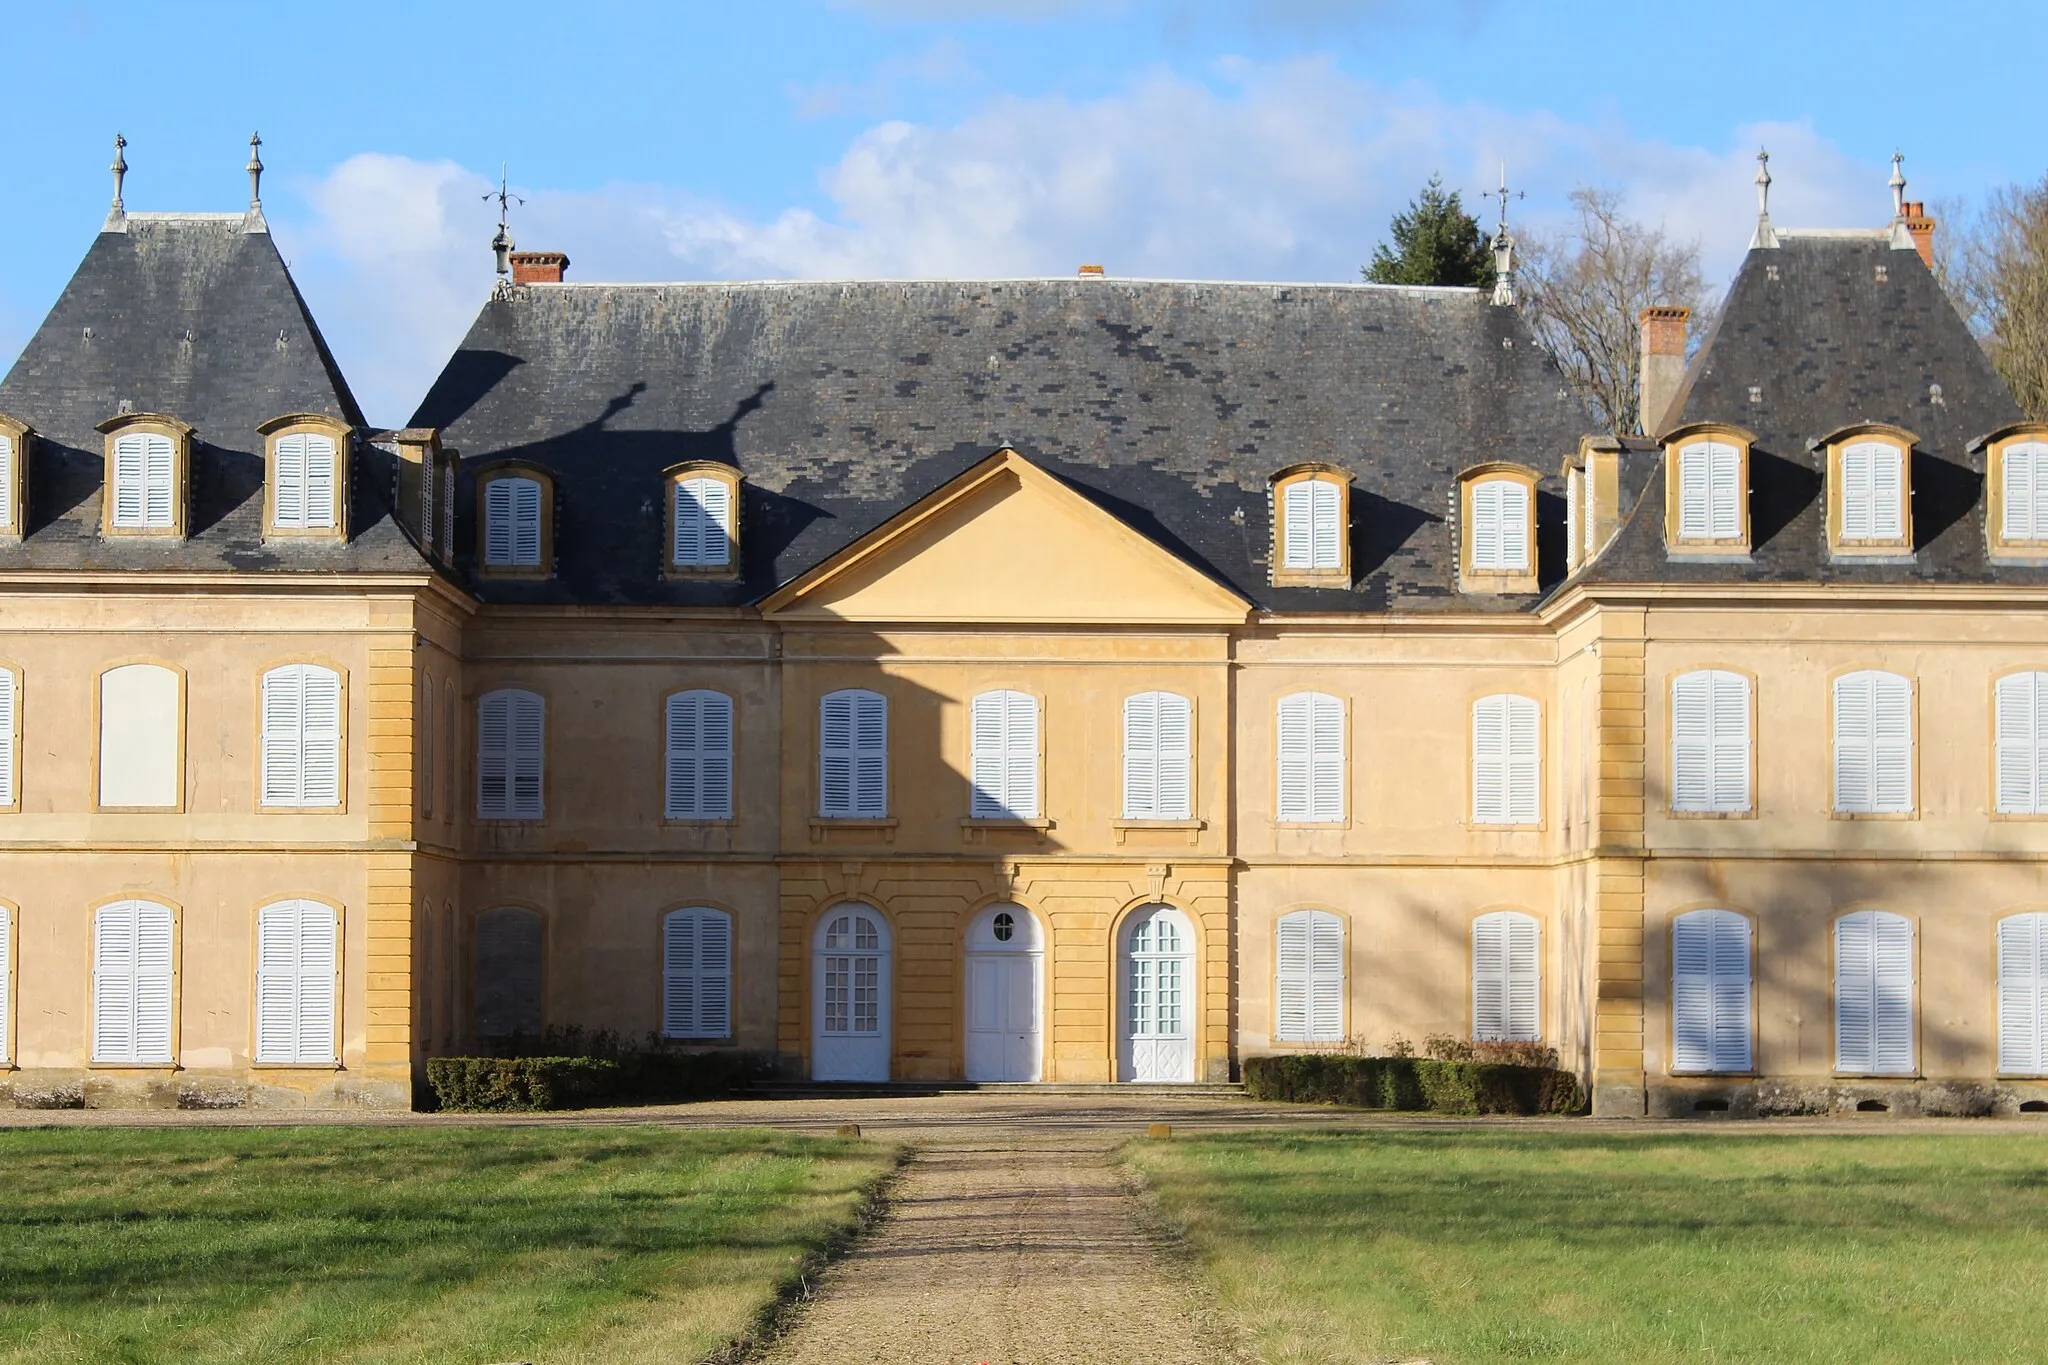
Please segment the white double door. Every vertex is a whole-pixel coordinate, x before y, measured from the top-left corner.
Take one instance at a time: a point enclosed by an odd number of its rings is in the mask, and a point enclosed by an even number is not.
[[[835,1081],[887,1081],[891,1075],[891,941],[888,926],[880,913],[865,905],[849,904],[831,908],[817,926],[813,947],[813,1022],[812,1079]]]
[[[965,951],[966,1078],[971,1081],[1036,1082],[1042,1076],[1044,951],[1042,933],[1035,917],[1019,905],[994,905],[982,910],[970,925]]]
[[[1154,905],[1136,911],[1124,926],[1119,956],[1120,1079],[1137,1082],[1184,1083],[1194,1081],[1193,991],[1193,936],[1191,923],[1182,912],[1170,906]]]

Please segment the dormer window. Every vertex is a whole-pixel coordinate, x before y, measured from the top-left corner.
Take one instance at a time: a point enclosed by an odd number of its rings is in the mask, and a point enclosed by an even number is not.
[[[1535,472],[1519,466],[1499,464],[1470,469],[1460,478],[1461,586],[1465,592],[1535,592]]]
[[[347,478],[345,461],[351,429],[344,424],[323,416],[302,414],[278,418],[258,428],[266,439],[266,536],[301,537],[336,537],[345,535]]]
[[[1987,537],[1993,558],[2039,560],[2048,557],[2048,424],[2028,423],[2007,428],[1973,445],[1986,451]]]
[[[1909,432],[1886,426],[1867,425],[1838,432],[1821,443],[1827,454],[1827,476],[1830,489],[1829,525],[1831,549],[1837,556],[1897,555],[1911,552],[1910,452],[1917,439]]]
[[[695,461],[668,471],[669,568],[672,572],[693,576],[730,574],[737,561],[740,496],[739,472],[726,465]]]
[[[1283,471],[1273,483],[1274,545],[1272,579],[1276,586],[1314,586],[1349,584],[1348,476],[1331,466],[1309,465]]]
[[[543,472],[527,467],[511,466],[489,471],[480,476],[478,504],[482,509],[482,569],[486,575],[502,577],[545,577],[552,550],[552,531],[548,514],[552,482]]]
[[[1748,496],[1749,451],[1753,437],[1744,430],[1720,427],[1685,427],[1665,438],[1667,490],[1666,527],[1668,548],[1674,553],[1696,552],[1747,553],[1750,547]]]
[[[25,532],[26,461],[32,432],[26,424],[0,414],[0,538],[19,539]]]
[[[184,535],[187,523],[186,493],[192,428],[175,418],[159,414],[125,414],[98,425],[106,439],[102,531],[109,535]]]

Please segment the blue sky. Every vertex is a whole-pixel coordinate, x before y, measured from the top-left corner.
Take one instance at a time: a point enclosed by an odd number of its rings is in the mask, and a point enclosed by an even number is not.
[[[520,246],[567,250],[575,279],[1065,274],[1087,260],[1118,274],[1264,279],[1352,279],[1395,212],[1434,169],[1470,195],[1491,186],[1500,159],[1530,196],[1516,211],[1540,228],[1580,182],[1618,188],[1635,214],[1701,241],[1711,273],[1725,279],[1748,236],[1756,144],[1770,144],[1780,225],[1875,226],[1888,216],[1888,155],[1903,147],[1914,198],[1965,198],[2048,171],[2038,120],[2013,114],[2001,56],[2042,50],[2048,6],[1911,4],[1513,5],[1485,0],[834,0],[781,4],[538,3],[162,4],[14,0],[5,7],[10,73],[0,137],[11,201],[0,219],[0,362],[10,362],[68,277],[106,210],[112,133],[127,135],[132,210],[239,209],[249,131],[264,135],[265,206],[277,237],[374,422],[402,423],[489,289],[492,209],[481,199],[502,160],[526,201],[513,220]]]

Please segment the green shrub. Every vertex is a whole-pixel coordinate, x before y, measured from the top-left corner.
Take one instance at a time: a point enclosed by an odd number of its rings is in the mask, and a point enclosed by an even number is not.
[[[734,1051],[686,1052],[655,1048],[606,1056],[508,1056],[433,1058],[427,1062],[428,1087],[434,1107],[454,1111],[521,1111],[682,1102],[726,1097],[741,1089],[767,1065],[758,1054]]]
[[[1395,1111],[1465,1114],[1572,1114],[1584,1108],[1577,1076],[1556,1067],[1485,1061],[1452,1061],[1407,1057],[1377,1057],[1329,1054],[1288,1054],[1249,1058],[1244,1064],[1246,1091],[1252,1098]]]

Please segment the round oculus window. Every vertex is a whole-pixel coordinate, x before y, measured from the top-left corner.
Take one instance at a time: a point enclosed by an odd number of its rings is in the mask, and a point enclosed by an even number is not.
[[[994,938],[1000,942],[1007,942],[1012,939],[1015,929],[1015,923],[1011,914],[1007,912],[999,912],[992,921],[992,930]]]

